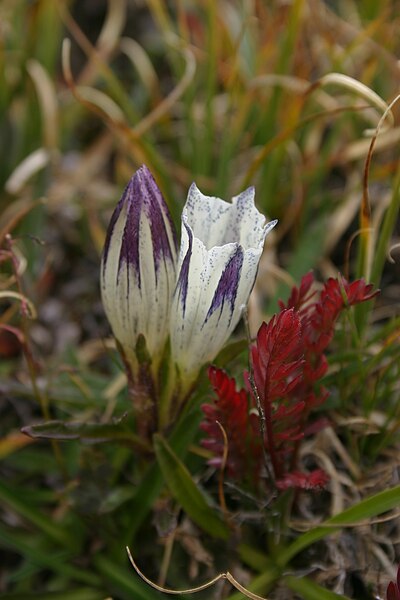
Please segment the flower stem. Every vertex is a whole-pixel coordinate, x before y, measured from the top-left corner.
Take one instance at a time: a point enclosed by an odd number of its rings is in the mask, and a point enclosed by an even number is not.
[[[263,410],[265,422],[265,429],[269,453],[275,477],[275,481],[281,477],[281,469],[276,452],[274,441],[273,431],[272,416],[271,404],[268,400],[268,380],[265,384],[264,397],[264,403]]]
[[[172,405],[174,401],[177,401],[178,391],[178,385],[176,365],[169,355],[167,365],[165,371],[165,377],[162,383],[163,387],[160,389],[158,407],[158,431],[165,431],[171,423],[172,417]]]

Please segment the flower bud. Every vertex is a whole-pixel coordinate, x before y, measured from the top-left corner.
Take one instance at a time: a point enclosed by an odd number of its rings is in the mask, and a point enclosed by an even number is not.
[[[177,244],[175,231],[168,208],[154,179],[147,167],[142,166],[130,180],[112,216],[108,229],[103,253],[101,269],[101,290],[103,305],[114,335],[117,340],[130,367],[133,377],[137,376],[139,359],[138,351],[143,355],[143,343],[152,362],[153,375],[157,372],[158,367],[169,331],[169,320],[171,303],[176,277]]]

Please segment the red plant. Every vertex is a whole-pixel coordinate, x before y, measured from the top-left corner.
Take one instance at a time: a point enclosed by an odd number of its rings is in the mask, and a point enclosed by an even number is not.
[[[201,429],[206,432],[208,437],[202,441],[202,445],[214,453],[214,457],[208,463],[219,468],[223,467],[224,439],[218,423],[224,428],[228,439],[228,454],[226,466],[229,475],[235,479],[243,478],[244,474],[249,474],[253,480],[257,481],[261,464],[262,448],[260,439],[257,434],[259,430],[256,416],[250,414],[251,406],[251,400],[244,389],[237,391],[235,380],[229,378],[223,370],[211,366],[208,371],[208,375],[217,397],[213,404],[203,404],[202,409],[206,418],[200,425]]]
[[[268,324],[263,323],[258,332],[256,343],[251,350],[251,355],[255,385],[260,404],[259,409],[265,421],[265,442],[271,461],[276,480],[282,479],[285,471],[285,459],[294,442],[304,436],[298,424],[301,414],[305,408],[305,401],[295,399],[291,394],[292,390],[300,383],[304,364],[301,334],[301,324],[299,316],[293,308],[284,310],[279,314],[274,316]]]
[[[325,352],[332,339],[337,318],[345,308],[373,298],[378,292],[372,292],[372,287],[360,279],[350,284],[346,280],[328,279],[318,297],[313,301],[316,294],[310,291],[314,280],[312,273],[308,273],[302,279],[299,287],[294,287],[286,305],[280,301],[280,313],[274,316],[269,323],[263,323],[258,332],[255,344],[251,348],[252,374],[254,381],[249,397],[244,390],[237,392],[234,381],[221,371],[210,369],[209,375],[218,399],[214,406],[204,405],[203,410],[207,418],[201,427],[210,437],[202,443],[214,452],[213,465],[221,465],[223,445],[222,434],[215,421],[219,421],[226,431],[229,448],[227,470],[237,478],[244,475],[244,466],[256,465],[259,473],[260,443],[249,442],[250,432],[256,431],[253,420],[256,407],[264,436],[263,443],[270,460],[276,487],[282,490],[292,487],[303,489],[316,489],[324,487],[329,479],[320,468],[308,473],[299,472],[297,464],[299,445],[304,436],[316,432],[326,424],[326,419],[310,422],[309,418],[313,408],[325,401],[329,393],[318,381],[326,374],[328,364]],[[250,418],[250,408],[254,409]]]
[[[397,578],[396,582],[391,581],[388,585],[386,593],[386,600],[400,600],[400,564],[397,571]]]

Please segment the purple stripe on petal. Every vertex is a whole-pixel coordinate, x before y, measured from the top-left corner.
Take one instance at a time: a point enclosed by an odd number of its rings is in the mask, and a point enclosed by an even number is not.
[[[104,266],[106,261],[116,222],[124,205],[126,206],[126,218],[122,236],[119,259],[118,275],[124,263],[132,267],[137,279],[137,286],[141,289],[140,261],[154,260],[156,280],[161,261],[169,260],[174,263],[177,244],[176,234],[167,205],[152,175],[146,166],[142,166],[130,180],[112,216],[107,235],[104,251]],[[144,215],[148,219],[150,227],[153,257],[140,257],[140,234],[141,220]],[[170,230],[170,238],[168,234],[168,226]]]
[[[215,311],[220,307],[220,312],[222,312],[225,302],[229,302],[231,314],[229,320],[229,324],[234,310],[237,292],[244,258],[243,248],[239,245],[237,245],[236,251],[228,261],[218,283],[212,302],[206,316],[204,324],[205,324]]]
[[[177,246],[177,241],[175,229],[167,206],[163,197],[151,173],[145,166],[141,168],[146,171],[146,177],[143,177],[143,192],[145,192],[145,198],[144,209],[150,223],[153,251],[154,255],[156,278],[160,263],[163,260],[169,260],[174,263]],[[166,221],[172,234],[174,248],[171,248],[171,244],[168,235]]]
[[[131,179],[124,193],[123,197],[126,204],[126,217],[120,252],[118,270],[118,277],[124,263],[128,265],[132,266],[137,278],[137,283],[140,290],[141,285],[139,247],[140,221],[142,209],[143,199],[138,171]]]
[[[188,286],[189,269],[192,253],[193,238],[193,234],[190,227],[183,223],[183,225],[186,229],[188,236],[188,248],[185,256],[182,262],[177,283],[174,294],[178,294],[179,299],[182,305],[183,316],[185,315]]]

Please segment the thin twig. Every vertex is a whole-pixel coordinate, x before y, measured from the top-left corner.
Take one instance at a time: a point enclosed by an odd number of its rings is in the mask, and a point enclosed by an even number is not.
[[[221,573],[207,582],[199,586],[192,588],[181,590],[176,590],[160,586],[149,579],[142,573],[133,558],[128,545],[126,549],[130,561],[137,574],[141,577],[141,579],[151,587],[160,592],[173,595],[179,595],[196,593],[204,590],[212,586],[220,580],[227,580],[234,587],[244,595],[252,600],[269,600],[252,592],[244,587],[233,577],[229,571],[225,573]]]
[[[269,480],[274,483],[275,479],[272,474],[269,464],[269,457],[265,447],[266,425],[265,411],[264,411],[254,378],[254,373],[251,360],[251,351],[250,351],[252,342],[250,332],[247,308],[243,309],[243,316],[249,348],[249,361],[248,365],[249,375],[248,379],[251,386],[252,392],[255,399],[259,416],[260,430],[262,441],[262,447],[265,466]]]

